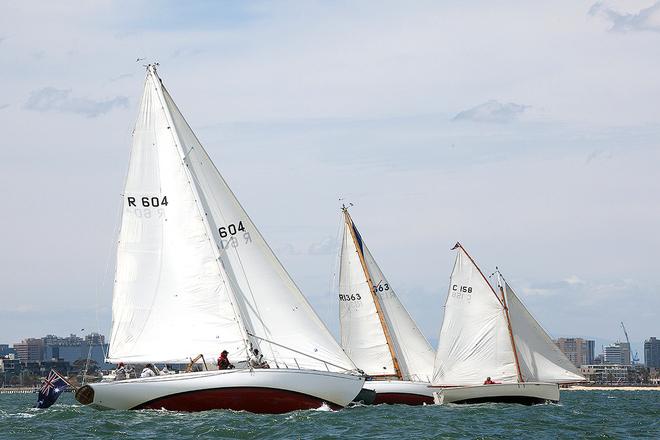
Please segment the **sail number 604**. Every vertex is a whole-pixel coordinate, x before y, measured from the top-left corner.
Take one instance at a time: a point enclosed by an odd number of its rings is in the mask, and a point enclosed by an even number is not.
[[[225,238],[231,235],[231,236],[235,235],[240,231],[245,231],[245,227],[243,225],[242,221],[239,221],[238,225],[234,224],[229,224],[229,225],[218,228],[218,232],[221,238]]]

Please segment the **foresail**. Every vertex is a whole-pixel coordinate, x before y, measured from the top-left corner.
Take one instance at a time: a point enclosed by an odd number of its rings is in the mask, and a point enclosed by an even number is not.
[[[444,316],[435,360],[433,385],[469,385],[482,384],[487,376],[498,382],[512,383],[517,381],[517,373],[506,320],[502,304],[477,267],[462,247],[459,247],[450,280],[448,295],[445,305]]]
[[[342,346],[354,363],[367,374],[372,376],[396,374],[392,358],[382,326],[370,291],[370,287],[363,269],[353,235],[354,233],[360,247],[364,245],[358,231],[352,232],[349,225],[344,221],[343,236],[340,258],[339,299],[340,325]]]
[[[507,283],[503,282],[506,295],[508,308],[522,372],[525,381],[536,381],[560,383],[564,383],[584,381],[584,377],[580,375],[573,363],[566,357],[530,313]]]
[[[254,336],[249,339],[252,345],[259,348],[266,359],[280,367],[303,368],[337,371],[356,368],[332,336],[273,253],[216,168],[169,95],[163,87],[166,104],[185,155],[185,161],[205,210],[206,219],[212,231],[228,286],[237,302],[236,306],[246,329]]]
[[[435,352],[415,323],[412,318],[399,299],[394,290],[385,277],[365,243],[363,241],[363,252],[368,270],[372,280],[373,286],[383,309],[402,373],[404,380],[422,381],[430,382],[433,372]]]
[[[244,345],[208,234],[165,111],[159,90],[160,84],[154,72],[148,71],[138,119],[134,131],[130,162],[123,197],[123,212],[117,252],[116,271],[113,298],[113,318],[108,359],[113,362],[184,362],[201,353],[214,360],[222,347],[237,355]]]

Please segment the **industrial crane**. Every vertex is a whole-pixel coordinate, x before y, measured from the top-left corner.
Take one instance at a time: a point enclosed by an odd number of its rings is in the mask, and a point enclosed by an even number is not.
[[[632,349],[628,335],[627,331],[623,322],[621,322],[621,326],[623,330],[627,342],[631,352],[632,354]],[[639,360],[638,354],[636,351],[632,357],[632,365],[635,365]]]

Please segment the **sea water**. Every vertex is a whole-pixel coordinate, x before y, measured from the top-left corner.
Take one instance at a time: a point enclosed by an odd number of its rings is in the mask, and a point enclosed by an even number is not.
[[[561,403],[531,406],[508,404],[495,404],[428,406],[383,405],[357,407],[336,411],[323,408],[280,415],[264,415],[227,411],[212,411],[197,413],[182,413],[152,410],[134,411],[99,411],[79,405],[70,393],[62,395],[57,404],[46,410],[31,409],[37,399],[35,394],[0,395],[0,439],[116,439],[125,438],[148,439],[195,439],[199,438],[264,439],[298,438],[307,439],[443,439],[476,438],[489,439],[512,438],[518,439],[591,438],[647,438],[660,439],[660,391],[562,391]]]

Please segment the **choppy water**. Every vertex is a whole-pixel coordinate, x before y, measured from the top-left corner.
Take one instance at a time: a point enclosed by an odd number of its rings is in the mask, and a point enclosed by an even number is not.
[[[529,407],[516,405],[486,404],[466,406],[433,406],[417,407],[380,405],[371,407],[357,407],[335,412],[322,410],[298,412],[277,416],[224,411],[214,411],[199,413],[177,413],[162,411],[98,411],[78,405],[69,393],[62,396],[56,405],[47,410],[30,409],[36,399],[36,395],[0,395],[0,439],[102,439],[133,438],[145,439],[228,438],[292,438],[327,439],[340,438],[351,439],[370,438],[387,439],[416,438],[424,439],[489,438],[660,438],[660,391],[567,391],[562,393],[562,402],[557,405],[541,405]]]

